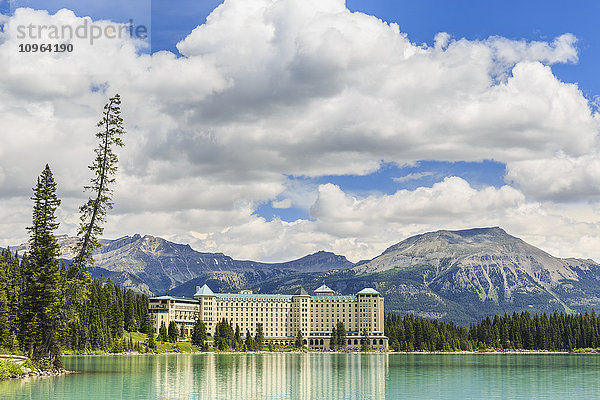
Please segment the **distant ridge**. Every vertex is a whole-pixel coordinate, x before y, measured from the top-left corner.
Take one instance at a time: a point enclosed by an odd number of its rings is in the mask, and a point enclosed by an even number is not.
[[[126,236],[113,240],[103,240],[103,246],[94,253],[95,265],[92,271],[93,276],[104,276],[124,286],[149,295],[162,294],[188,282],[192,286],[197,282],[212,282],[216,289],[235,290],[281,275],[302,272],[316,272],[336,268],[347,268],[353,265],[345,257],[322,251],[291,261],[280,263],[265,263],[250,261],[236,260],[222,253],[197,252],[188,244],[178,244],[159,237],[136,234],[132,236]],[[61,249],[61,259],[72,259],[74,255],[72,249],[76,242],[76,238],[64,236],[57,236]],[[28,243],[14,248],[22,253],[29,249]]]
[[[281,263],[266,263],[236,260],[221,253],[204,253],[193,250],[189,245],[174,243],[158,237],[135,235],[107,241],[96,254],[95,277],[101,274],[125,286],[147,294],[193,295],[196,287],[207,283],[214,291],[231,292],[246,288],[265,293],[292,293],[302,285],[309,293],[324,284],[343,294],[355,293],[366,287],[373,287],[385,296],[386,312],[408,313],[460,323],[469,323],[488,315],[526,311],[535,312],[573,311],[582,312],[600,309],[600,265],[593,261],[571,258],[557,258],[509,234],[498,226],[460,230],[442,230],[415,235],[389,247],[375,258],[352,264],[343,256],[321,251],[292,261]],[[59,237],[64,257],[69,255],[68,246],[74,243],[74,238]],[[25,245],[10,248],[21,252],[27,249]]]
[[[387,248],[382,254],[370,260],[360,262],[350,269],[276,278],[259,286],[256,290],[277,291],[296,285],[302,285],[307,288],[317,287],[324,281],[332,288],[343,293],[351,293],[371,285],[385,296],[386,311],[402,313],[415,313],[424,317],[468,323],[487,315],[517,312],[525,310],[532,312],[574,311],[583,312],[600,307],[600,265],[593,261],[571,258],[563,259],[554,257],[497,227],[455,230],[443,230],[415,235]]]

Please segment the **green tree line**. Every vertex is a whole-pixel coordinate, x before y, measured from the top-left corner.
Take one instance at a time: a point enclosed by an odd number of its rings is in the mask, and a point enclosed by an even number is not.
[[[579,314],[571,314],[555,312],[549,315],[545,313],[532,315],[526,311],[500,316],[487,317],[467,327],[409,315],[404,316],[387,314],[385,320],[385,332],[389,339],[390,348],[395,351],[465,351],[491,349],[512,350],[532,350],[571,351],[575,349],[600,347],[600,319],[592,309],[591,313]]]
[[[68,270],[64,262],[56,269],[56,275],[50,279],[35,271],[36,265],[27,254],[21,257],[7,249],[0,252],[0,347],[6,351],[29,354],[37,344],[44,344],[44,332],[49,329],[47,325],[65,314],[71,315],[70,321],[58,328],[54,345],[58,346],[60,351],[71,350],[80,352],[100,350],[105,351],[120,351],[129,349],[129,344],[122,333],[138,331],[149,333],[152,329],[148,308],[148,297],[125,289],[107,279],[89,279],[83,286],[86,292],[84,300],[73,304],[74,309],[67,313],[59,309],[68,277]],[[48,315],[42,318],[38,310],[47,311]],[[44,322],[44,318],[51,322]]]

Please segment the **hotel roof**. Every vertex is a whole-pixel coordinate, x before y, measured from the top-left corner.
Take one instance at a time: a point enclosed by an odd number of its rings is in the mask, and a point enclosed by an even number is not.
[[[298,295],[303,296],[309,296],[309,295],[306,291],[301,285],[294,293],[293,295],[298,296]]]
[[[356,294],[372,294],[379,295],[380,293],[374,289],[372,288],[365,288],[363,289]]]
[[[293,295],[273,294],[249,294],[227,293],[218,293],[214,295],[217,300],[228,300],[251,301],[262,301],[266,300],[273,301],[291,301]]]
[[[197,291],[194,295],[194,297],[209,296],[215,296],[215,294],[206,283],[201,288],[197,290]]]
[[[324,284],[318,288],[314,291],[315,294],[320,293],[335,293],[333,289],[330,288]]]
[[[152,297],[151,296],[150,300],[171,300],[188,302],[197,303],[198,301],[194,299],[182,297],[180,297],[165,295],[166,296]]]
[[[355,295],[313,295],[315,296],[311,296],[313,301],[320,302],[329,302],[350,301],[354,301],[356,297]]]

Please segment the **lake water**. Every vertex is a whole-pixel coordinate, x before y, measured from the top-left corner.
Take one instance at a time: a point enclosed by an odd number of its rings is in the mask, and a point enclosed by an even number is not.
[[[482,354],[468,355],[340,354],[229,354],[106,356],[71,356],[64,359],[66,368],[82,372],[65,376],[0,382],[0,399],[151,399],[395,399],[593,399],[600,398],[600,355],[535,355],[531,354],[499,355]]]

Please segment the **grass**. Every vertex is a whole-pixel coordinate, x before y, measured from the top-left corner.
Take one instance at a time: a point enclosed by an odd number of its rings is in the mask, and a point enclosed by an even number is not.
[[[124,335],[124,337],[128,339],[131,335],[133,341],[136,342],[143,342],[145,341],[147,336],[145,333],[137,332],[125,332]]]
[[[174,352],[187,353],[198,352],[202,351],[200,347],[193,345],[189,342],[180,342],[174,343],[164,342],[160,342],[156,341],[157,346],[156,353]]]
[[[165,342],[161,342],[155,339],[156,347],[157,345],[156,351],[157,353],[170,352],[180,352],[182,353],[199,352],[201,351],[200,347],[192,345],[189,341],[183,341],[175,343]],[[134,332],[130,333],[126,332],[124,334],[124,339],[128,341],[130,336],[134,345],[139,342],[139,343],[144,344],[147,342],[147,335],[143,333],[138,332]]]

